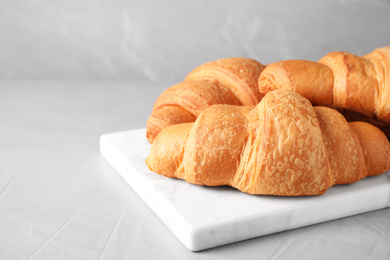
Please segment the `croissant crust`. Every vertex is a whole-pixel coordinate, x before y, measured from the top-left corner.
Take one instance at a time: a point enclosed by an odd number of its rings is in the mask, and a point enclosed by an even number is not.
[[[160,95],[156,101],[151,114],[147,121],[146,130],[148,139],[151,144],[161,130],[168,126],[179,123],[194,122],[200,113],[210,106],[217,104],[242,105],[250,105],[255,106],[261,99],[263,95],[258,91],[257,81],[261,73],[265,66],[255,60],[241,57],[235,57],[233,58],[227,58],[209,62],[196,68],[187,75],[184,81],[177,84],[167,89]]]
[[[380,174],[390,169],[390,145],[385,135],[376,126],[363,122],[348,123],[340,113],[328,107],[313,107],[308,100],[295,92],[287,90],[276,90],[267,94],[257,106],[214,105],[209,107],[198,116],[195,122],[173,125],[162,130],[153,143],[150,155],[145,161],[151,170],[169,177],[180,178],[194,184],[214,186],[221,185],[228,185],[248,193],[287,196],[321,195],[330,187],[338,184],[353,183],[367,176]]]
[[[375,125],[380,128],[390,137],[390,47],[383,47],[377,49],[370,53],[362,56],[358,56],[347,52],[332,52],[326,55],[317,62],[298,60],[287,60],[268,64],[260,76],[258,82],[259,91],[264,94],[276,89],[285,89],[292,90],[302,95],[310,100],[313,104],[326,106],[337,108],[349,121],[362,120]]]

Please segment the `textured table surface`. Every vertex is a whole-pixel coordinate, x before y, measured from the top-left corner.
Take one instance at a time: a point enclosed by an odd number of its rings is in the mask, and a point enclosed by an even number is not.
[[[390,208],[266,236],[194,253],[185,248],[181,243],[127,184],[99,154],[99,136],[106,133],[129,130],[144,127],[155,98],[169,85],[132,82],[60,82],[53,81],[35,82],[19,81],[1,81],[0,87],[0,259],[288,259],[390,259]]]

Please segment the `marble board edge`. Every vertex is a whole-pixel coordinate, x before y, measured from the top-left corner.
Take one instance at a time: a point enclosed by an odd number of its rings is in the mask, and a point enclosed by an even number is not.
[[[111,153],[107,153],[107,146],[113,145],[112,142],[119,141],[124,138],[142,135],[144,138],[145,129],[136,129],[132,130],[105,134],[100,137],[100,146],[102,155],[110,164],[115,169],[146,203],[188,249],[192,251],[197,251],[244,240],[257,237],[319,223],[383,208],[390,206],[390,199],[388,198],[386,203],[382,202],[373,203],[363,210],[356,210],[329,216],[319,220],[318,217],[311,222],[299,223],[289,226],[283,225],[270,231],[262,231],[260,226],[257,230],[249,232],[242,232],[233,238],[221,238],[214,242],[201,242],[205,240],[208,241],[207,237],[210,236],[210,230],[206,227],[193,226],[191,222],[180,216],[180,212],[166,200],[159,193],[152,185],[142,185],[143,189],[134,184],[143,180],[131,179],[126,172],[138,170],[126,160],[116,146],[110,148]],[[229,233],[229,229],[235,230],[231,223],[227,223],[214,230],[214,236],[221,237],[221,233]],[[255,227],[260,217],[253,216],[241,221],[250,223],[244,223]],[[141,150],[146,148],[139,145],[145,145],[142,141],[138,140],[131,143],[135,146],[129,146],[129,149]],[[375,192],[380,195],[385,194],[389,196],[390,184],[382,186],[382,190]],[[167,211],[171,212],[170,216],[175,216],[175,218],[167,218]],[[390,179],[390,174],[388,173],[381,178]],[[348,197],[343,200],[348,202]],[[140,158],[145,158],[141,154]]]

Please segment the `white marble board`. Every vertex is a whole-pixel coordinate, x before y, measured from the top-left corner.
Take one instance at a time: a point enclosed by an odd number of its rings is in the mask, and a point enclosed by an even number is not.
[[[207,187],[190,184],[182,180],[166,178],[150,171],[143,162],[149,153],[150,146],[145,137],[145,128],[102,135],[100,139],[100,149],[102,155],[190,251],[197,251],[269,234],[323,222],[383,208],[390,206],[390,171],[378,176],[366,178],[354,184],[342,185],[331,187],[323,196],[303,197],[256,196],[243,193],[230,187]]]

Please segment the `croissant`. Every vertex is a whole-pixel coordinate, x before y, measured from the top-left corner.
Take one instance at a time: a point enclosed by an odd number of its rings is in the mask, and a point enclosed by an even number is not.
[[[204,64],[196,68],[187,75],[184,81],[173,86],[164,91],[157,99],[154,105],[152,112],[147,121],[146,130],[147,138],[151,144],[161,130],[170,125],[189,122],[194,122],[201,112],[211,105],[218,104],[243,105],[255,105],[261,100],[262,96],[258,90],[257,81],[261,73],[265,66],[258,62],[252,59],[238,57],[236,58],[227,58],[214,61]]]
[[[353,183],[367,176],[378,175],[390,169],[390,144],[383,132],[373,125],[363,122],[348,123],[339,112],[331,108],[319,106],[314,108],[309,100],[290,90],[276,90],[267,94],[257,106],[212,105],[198,116],[195,122],[172,125],[163,129],[153,142],[150,154],[145,162],[151,170],[167,177],[183,179],[190,183],[211,186],[228,185],[247,193],[286,196],[303,196],[323,194],[329,187],[339,184]]]
[[[315,105],[319,105],[330,106],[339,109],[349,121],[362,120],[372,123],[379,127],[390,137],[390,47],[384,47],[376,49],[372,52],[361,57],[347,52],[332,52],[326,55],[317,62],[300,60],[286,60],[268,64],[258,79],[258,83],[259,91],[264,94],[276,89],[287,89],[295,91],[307,98]]]

